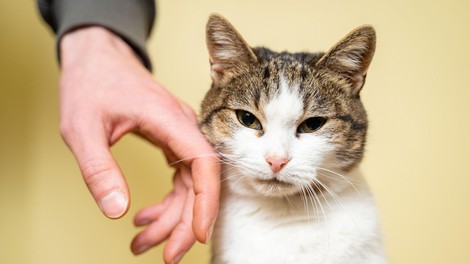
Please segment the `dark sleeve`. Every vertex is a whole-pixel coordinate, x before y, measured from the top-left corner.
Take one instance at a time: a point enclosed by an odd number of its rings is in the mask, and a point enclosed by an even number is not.
[[[151,71],[151,63],[146,49],[145,42],[149,36],[155,19],[155,4],[154,0],[37,0],[39,9],[42,16],[52,29],[57,35],[57,46],[59,51],[59,44],[61,39],[67,32],[83,26],[96,25],[102,26],[112,31],[126,41],[133,49],[146,67]],[[60,51],[57,55],[60,56]]]

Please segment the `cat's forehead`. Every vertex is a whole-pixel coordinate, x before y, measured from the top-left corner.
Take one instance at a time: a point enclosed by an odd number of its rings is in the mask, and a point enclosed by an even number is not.
[[[289,53],[285,52],[277,53],[264,48],[254,48],[255,53],[258,58],[258,63],[251,65],[250,70],[236,77],[226,86],[220,87],[222,92],[226,94],[223,101],[232,109],[242,109],[263,115],[267,104],[274,100],[279,103],[275,104],[286,111],[290,109],[290,104],[280,99],[279,95],[284,91],[288,91],[289,97],[295,97],[297,101],[296,105],[300,105],[304,117],[308,117],[316,115],[325,116],[331,115],[335,110],[337,104],[331,102],[338,101],[342,94],[338,94],[338,89],[332,86],[325,86],[324,79],[317,74],[317,70],[314,65],[317,60],[322,57],[322,53]],[[280,104],[281,101],[285,103]]]
[[[260,65],[260,69],[262,82],[251,89],[259,90],[260,98],[251,98],[259,101],[258,105],[261,110],[266,110],[265,108],[268,104],[275,105],[285,111],[293,111],[300,112],[305,115],[313,114],[313,112],[321,111],[320,99],[326,95],[321,95],[321,87],[318,85],[319,81],[315,77],[315,69],[298,60],[294,60],[289,57],[271,59]]]
[[[275,96],[266,102],[263,108],[264,116],[267,121],[274,122],[280,125],[284,125],[295,124],[297,120],[301,118],[304,114],[304,104],[299,94],[299,84],[293,83],[288,83],[283,73],[281,73],[279,80],[279,88]]]
[[[313,78],[306,77],[312,73],[307,69],[303,69],[301,65],[297,63],[287,64],[277,61],[272,61],[266,64],[258,66],[259,68],[251,73],[254,76],[244,76],[237,81],[234,86],[228,89],[230,94],[226,101],[231,109],[235,109],[240,108],[249,111],[254,111],[264,115],[270,113],[282,111],[287,112],[295,112],[295,116],[307,115],[317,110],[319,105],[315,103],[316,89]]]

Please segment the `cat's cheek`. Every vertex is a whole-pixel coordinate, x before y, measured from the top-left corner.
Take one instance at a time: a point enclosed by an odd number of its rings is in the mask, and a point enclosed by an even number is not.
[[[229,144],[231,149],[230,152],[240,159],[236,162],[250,161],[249,162],[259,163],[262,159],[264,151],[264,148],[261,142],[260,138],[255,130],[247,128],[241,128],[236,131],[233,135],[233,139]],[[243,164],[240,164],[240,167],[243,168]]]
[[[300,161],[299,163],[305,164],[314,168],[320,164],[324,163],[328,155],[326,154],[333,152],[335,148],[330,142],[328,138],[324,136],[320,136],[312,134],[308,134],[300,137],[298,141],[296,142],[293,153],[293,157],[294,157]]]
[[[226,165],[223,166],[223,180],[234,194],[235,193],[246,195],[252,195],[255,191],[250,183],[250,178],[253,178],[253,175],[259,174],[259,167],[255,157],[258,157],[260,153],[258,143],[259,139],[256,135],[256,131],[252,129],[241,127],[231,132],[231,137],[225,141],[225,149],[224,154],[228,160]]]

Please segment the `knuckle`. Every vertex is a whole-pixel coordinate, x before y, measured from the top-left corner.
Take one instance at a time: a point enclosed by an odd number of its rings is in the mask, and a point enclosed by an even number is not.
[[[87,185],[91,188],[101,185],[113,172],[115,169],[113,165],[108,162],[104,159],[95,158],[84,163],[82,167],[82,174]]]
[[[68,122],[61,121],[59,129],[60,129],[60,134],[64,140],[70,135],[72,130],[71,127]]]
[[[192,228],[191,226],[184,222],[181,222],[175,227],[174,232],[175,232],[179,233],[184,234],[192,233]]]
[[[77,137],[78,133],[78,127],[72,122],[64,120],[62,120],[61,119],[59,128],[60,134],[62,138],[66,143],[70,143],[71,142]]]

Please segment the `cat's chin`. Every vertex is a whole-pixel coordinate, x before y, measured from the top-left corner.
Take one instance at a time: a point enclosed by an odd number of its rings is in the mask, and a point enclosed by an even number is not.
[[[251,186],[258,195],[260,194],[264,196],[273,197],[282,197],[292,195],[299,192],[299,188],[297,185],[287,182],[278,180],[276,177],[271,179],[257,179],[252,181]]]

